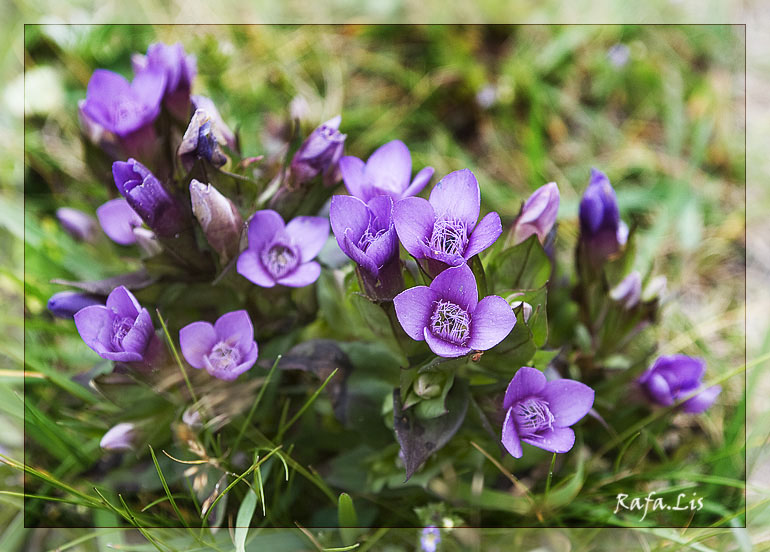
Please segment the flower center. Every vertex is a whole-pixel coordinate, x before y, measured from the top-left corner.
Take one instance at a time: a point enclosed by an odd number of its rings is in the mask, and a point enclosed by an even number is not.
[[[468,235],[466,224],[458,220],[440,218],[435,222],[429,244],[430,248],[435,251],[454,256],[463,256],[468,242]]]
[[[117,317],[113,322],[113,328],[111,342],[114,348],[119,351],[122,350],[122,342],[125,337],[133,327],[135,320],[128,317]]]
[[[262,258],[264,264],[267,269],[274,278],[278,279],[286,275],[294,269],[298,263],[298,258],[294,251],[290,248],[283,245],[278,244],[270,247]]]
[[[223,370],[227,370],[235,367],[240,363],[241,357],[241,353],[237,348],[233,347],[225,341],[221,341],[214,346],[208,356],[208,359],[214,369],[218,371]]]
[[[515,408],[515,413],[517,421],[517,426],[522,434],[529,435],[537,433],[553,427],[554,417],[549,408],[549,403],[541,398],[531,397],[517,404]]]
[[[430,320],[430,329],[435,336],[457,345],[464,345],[469,336],[470,320],[470,315],[458,305],[449,301],[440,300],[435,303],[436,306]]]
[[[371,226],[364,232],[358,243],[358,247],[364,252],[366,252],[370,245],[379,237],[387,231],[383,228],[372,235]]]

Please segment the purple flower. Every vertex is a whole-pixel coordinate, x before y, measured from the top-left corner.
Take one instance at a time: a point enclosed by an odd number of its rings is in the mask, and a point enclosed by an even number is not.
[[[55,316],[59,318],[72,318],[80,310],[88,306],[97,305],[102,304],[102,300],[93,295],[70,291],[62,291],[51,296],[47,303],[48,310]]]
[[[134,441],[137,435],[135,426],[131,423],[119,423],[107,431],[100,441],[100,447],[105,450],[109,451],[120,450],[132,450],[134,447]]]
[[[459,357],[473,350],[486,350],[496,345],[508,335],[515,325],[516,317],[507,302],[499,296],[487,296],[479,302],[475,277],[466,263],[457,267],[447,269],[437,276],[429,286],[416,286],[402,292],[393,299],[398,320],[409,337],[418,341],[425,340],[432,351],[441,357]]]
[[[421,530],[420,541],[422,552],[436,552],[437,548],[441,541],[441,537],[440,530],[436,527],[426,527]]]
[[[226,164],[227,158],[220,148],[220,143],[224,143],[224,137],[218,134],[216,127],[208,113],[202,109],[197,109],[194,114],[186,130],[179,147],[177,153],[185,170],[190,171],[194,164],[196,159],[204,159],[216,167],[220,167]]]
[[[162,43],[157,43],[149,45],[146,56],[135,54],[132,58],[134,73],[138,76],[148,71],[165,75],[164,100],[165,104],[174,115],[182,119],[189,115],[188,108],[192,82],[197,72],[195,55],[186,55],[183,47],[180,42],[170,46]]]
[[[399,140],[393,140],[378,148],[369,158],[366,163],[354,156],[346,156],[339,160],[339,168],[346,187],[349,193],[365,202],[379,195],[388,195],[396,202],[404,198],[416,195],[423,189],[433,175],[434,171],[433,167],[426,167],[419,171],[410,185],[412,165],[410,152],[406,145]]]
[[[327,220],[319,217],[303,216],[297,217],[286,224],[278,213],[272,210],[261,210],[254,214],[248,224],[248,248],[242,252],[237,261],[237,272],[261,287],[272,287],[276,284],[293,287],[303,287],[316,281],[320,274],[321,268],[319,262],[312,261],[320,251],[326,241],[329,231],[329,224]]]
[[[558,186],[554,181],[537,189],[525,202],[514,224],[512,231],[513,246],[523,242],[532,235],[537,235],[540,242],[544,243],[556,220],[560,200]]]
[[[377,196],[366,203],[353,196],[334,195],[331,200],[330,213],[331,226],[339,246],[346,255],[357,263],[363,272],[362,276],[369,295],[373,295],[377,299],[390,299],[403,288],[398,251],[399,244],[392,217],[393,201],[389,196]]]
[[[86,100],[80,106],[82,115],[92,123],[120,137],[126,137],[151,125],[160,112],[160,103],[166,83],[164,75],[155,71],[145,71],[137,75],[131,83],[119,74],[103,69],[96,69],[92,75],[87,87]]]
[[[126,200],[122,198],[118,198],[110,200],[98,207],[96,211],[97,217],[103,230],[108,237],[115,242],[121,245],[130,245],[138,241],[133,230],[142,226],[142,218],[131,208]]]
[[[213,325],[202,321],[192,323],[182,328],[179,335],[181,351],[188,363],[196,369],[205,369],[210,375],[225,381],[232,381],[253,366],[258,357],[258,346],[254,339],[254,328],[246,310],[240,310],[223,314]]]
[[[570,427],[584,417],[592,408],[594,400],[594,390],[582,383],[567,379],[559,379],[547,382],[544,374],[538,370],[530,367],[522,367],[517,372],[509,384],[505,394],[503,406],[506,414],[502,429],[502,443],[513,457],[520,458],[523,453],[521,441],[551,452],[560,453],[568,452],[574,445],[575,435]]]
[[[496,212],[488,213],[477,225],[480,209],[480,192],[477,180],[470,170],[464,169],[445,176],[433,189],[428,200],[416,197],[406,198],[396,204],[394,210],[394,223],[401,242],[407,251],[417,259],[429,259],[442,263],[429,269],[434,276],[447,265],[454,266],[461,264],[491,245],[503,233],[500,218]]]
[[[203,109],[209,117],[217,132],[224,141],[219,144],[225,144],[232,150],[236,150],[236,138],[234,133],[225,122],[213,101],[208,97],[200,95],[192,95],[191,100],[195,110]],[[219,142],[220,136],[217,136]]]
[[[126,199],[129,205],[156,234],[161,237],[170,237],[184,229],[184,216],[180,206],[177,202],[166,190],[159,180],[142,164],[132,158],[125,162],[119,161],[113,162],[112,170],[115,183],[119,191]]]
[[[702,359],[681,355],[662,356],[656,359],[652,366],[639,378],[638,382],[647,396],[653,403],[663,406],[671,406],[677,401],[691,394],[702,387],[702,380],[705,370],[705,361]],[[721,391],[721,386],[717,385],[704,389],[694,396],[682,403],[681,407],[684,412],[696,414],[701,413],[709,408]]]
[[[243,223],[242,217],[233,203],[210,184],[204,184],[194,179],[190,182],[190,191],[192,210],[212,248],[219,254],[223,264],[238,254]]]
[[[73,317],[79,333],[86,344],[103,358],[114,361],[125,362],[138,362],[143,360],[151,340],[154,336],[154,329],[150,315],[146,308],[142,308],[131,292],[123,286],[119,286],[110,293],[104,306],[100,305],[88,306],[78,311]]]
[[[606,175],[593,167],[589,184],[584,194],[580,204],[579,216],[581,233],[580,238],[587,250],[587,254],[592,263],[599,264],[616,253],[625,245],[628,235],[628,228],[620,219],[615,192]]]
[[[67,207],[63,207],[56,210],[56,216],[65,231],[76,240],[81,241],[90,241],[94,236],[96,226],[96,222],[93,217],[77,209]]]
[[[324,184],[330,186],[340,180],[338,164],[343,152],[346,135],[339,132],[338,128],[341,122],[341,116],[338,115],[316,128],[303,143],[294,155],[291,162],[290,168],[293,181],[297,185],[304,183],[322,174]]]
[[[629,274],[618,284],[609,293],[611,299],[620,303],[624,309],[629,310],[636,306],[640,300],[642,292],[642,285],[641,276],[638,271],[634,271]]]

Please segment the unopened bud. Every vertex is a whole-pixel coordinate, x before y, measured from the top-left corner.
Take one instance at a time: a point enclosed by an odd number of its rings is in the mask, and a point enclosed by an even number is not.
[[[242,217],[233,203],[210,184],[205,184],[193,179],[190,184],[190,191],[193,213],[200,224],[211,247],[219,254],[223,264],[237,255],[240,248],[240,238],[243,225]]]
[[[513,245],[521,243],[534,234],[538,235],[539,242],[544,243],[556,220],[560,199],[558,187],[554,181],[537,189],[525,202],[514,224],[512,231]]]
[[[183,137],[177,153],[185,170],[189,171],[194,164],[196,159],[206,160],[216,167],[221,167],[228,161],[220,147],[220,143],[224,143],[224,137],[217,130],[216,123],[208,113],[202,109],[197,109],[194,114]]]
[[[413,385],[413,389],[416,394],[423,399],[429,399],[437,397],[441,394],[442,385],[445,380],[445,376],[438,373],[426,373],[418,376]]]
[[[134,424],[128,423],[119,423],[108,431],[102,438],[100,442],[101,448],[108,451],[121,450],[130,450],[134,448],[134,443],[136,436],[136,430]]]
[[[641,276],[638,271],[633,271],[627,276],[616,286],[610,292],[610,298],[620,303],[626,310],[630,310],[638,304],[641,296]]]

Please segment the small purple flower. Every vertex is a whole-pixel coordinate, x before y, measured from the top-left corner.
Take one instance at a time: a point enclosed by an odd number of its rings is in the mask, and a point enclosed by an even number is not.
[[[592,263],[599,264],[616,253],[625,245],[628,235],[628,228],[620,219],[616,196],[608,178],[602,171],[592,168],[589,185],[584,194],[580,204],[579,216],[581,233],[580,238],[587,249],[587,253]]]
[[[436,527],[426,527],[421,530],[420,541],[422,552],[436,552],[437,548],[441,541],[441,537],[440,530]]]
[[[243,223],[242,217],[233,203],[210,184],[205,184],[193,179],[189,186],[193,213],[200,225],[211,247],[219,254],[223,264],[238,254]]]
[[[523,242],[532,235],[537,235],[540,242],[544,243],[556,220],[560,199],[558,187],[554,181],[537,189],[527,200],[522,207],[512,229],[513,246]]]
[[[401,242],[407,251],[417,259],[429,259],[442,264],[431,266],[429,270],[434,276],[447,265],[454,266],[460,265],[492,244],[503,233],[500,218],[496,212],[488,213],[477,225],[480,209],[480,192],[478,182],[470,170],[464,169],[445,176],[433,189],[428,200],[416,197],[407,198],[398,202],[394,209],[394,223]]]
[[[248,224],[248,248],[241,253],[237,262],[237,272],[261,287],[272,287],[276,284],[293,287],[303,287],[311,284],[318,279],[321,269],[320,264],[313,260],[322,248],[329,234],[329,222],[321,217],[303,216],[297,217],[286,224],[278,213],[272,210],[261,210],[254,214]]]
[[[479,301],[475,277],[466,263],[457,267],[446,269],[433,280],[430,286],[417,286],[401,292],[393,300],[398,320],[409,337],[418,341],[425,340],[432,351],[441,357],[456,357],[464,355],[473,350],[486,350],[495,346],[510,333],[516,322],[516,317],[508,303],[500,296],[488,296]]]
[[[71,319],[80,310],[88,306],[104,304],[101,299],[93,295],[78,292],[68,291],[62,291],[51,296],[47,303],[47,307],[51,314],[59,318]]]
[[[638,271],[634,271],[629,274],[609,292],[610,298],[622,305],[624,309],[629,310],[633,308],[639,303],[642,292],[642,285],[641,276]]]
[[[112,170],[115,183],[119,191],[126,199],[129,205],[156,234],[161,237],[170,237],[181,231],[184,227],[184,216],[180,206],[177,202],[167,191],[158,179],[142,164],[132,158],[125,162],[119,161],[113,162]]]
[[[142,226],[142,219],[130,206],[126,200],[122,198],[118,198],[110,200],[98,207],[96,211],[97,217],[103,230],[108,237],[115,242],[121,245],[131,245],[137,241],[136,237],[133,230]]]
[[[145,71],[137,75],[131,83],[119,74],[103,69],[96,69],[92,75],[87,87],[86,100],[80,106],[82,115],[92,123],[122,138],[126,137],[151,125],[160,112],[160,103],[166,83],[164,75],[154,71]]]
[[[638,381],[649,400],[656,404],[663,406],[671,406],[677,401],[691,394],[702,387],[702,380],[705,370],[705,360],[680,354],[659,357],[647,371],[640,377]],[[681,404],[683,412],[698,414],[709,408],[721,391],[721,386],[717,385],[704,389]]]
[[[119,423],[107,431],[100,441],[100,447],[105,450],[109,451],[122,450],[132,450],[134,447],[134,442],[137,436],[134,424],[130,423]]]
[[[371,289],[366,292],[372,292],[377,299],[390,299],[403,288],[403,280],[401,276],[398,254],[399,243],[392,217],[393,201],[388,195],[378,196],[366,203],[353,196],[334,195],[331,200],[330,215],[331,226],[339,246],[346,255],[357,263],[363,272],[362,276],[366,283],[371,281]]]
[[[125,362],[139,362],[143,360],[149,345],[155,334],[150,314],[146,308],[142,308],[131,292],[123,286],[119,286],[109,294],[105,306],[101,305],[88,306],[78,311],[73,317],[79,333],[86,344],[103,358],[114,361]]]
[[[316,128],[303,143],[294,155],[290,165],[291,176],[296,186],[312,179],[322,173],[324,185],[331,186],[340,180],[338,164],[343,152],[346,135],[338,132],[342,117],[338,115]]]
[[[544,374],[538,370],[530,367],[521,367],[510,382],[506,391],[503,405],[506,415],[502,430],[502,443],[510,454],[516,458],[521,458],[523,453],[521,441],[551,452],[560,453],[568,452],[573,447],[575,440],[574,431],[570,428],[587,414],[593,406],[595,391],[583,383],[567,379],[559,379],[547,382]]]
[[[426,167],[419,171],[410,184],[412,165],[410,152],[406,145],[400,140],[393,140],[378,148],[369,158],[366,163],[354,156],[346,156],[340,159],[339,168],[346,187],[350,194],[366,202],[379,195],[389,195],[395,203],[404,198],[416,195],[423,189],[433,175],[434,171],[433,167]]]
[[[96,228],[96,222],[93,217],[77,209],[68,207],[63,207],[56,210],[56,216],[65,231],[76,240],[81,241],[90,241],[94,236]]]
[[[177,117],[184,118],[189,115],[188,110],[191,85],[197,71],[195,55],[186,55],[181,42],[170,46],[162,43],[156,43],[149,45],[146,56],[135,54],[132,58],[134,73],[138,76],[148,71],[156,72],[165,76],[164,101],[169,110]]]
[[[254,339],[254,328],[246,310],[240,310],[223,314],[213,325],[202,321],[192,323],[182,328],[179,335],[181,352],[188,363],[196,369],[205,369],[210,375],[225,381],[235,380],[238,376],[252,367],[257,360],[258,346]]]

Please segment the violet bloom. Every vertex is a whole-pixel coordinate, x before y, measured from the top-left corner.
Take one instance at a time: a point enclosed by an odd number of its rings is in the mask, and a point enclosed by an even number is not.
[[[579,216],[580,222],[580,239],[586,248],[588,256],[592,264],[599,264],[616,253],[625,245],[628,235],[628,228],[620,219],[616,196],[608,178],[604,173],[592,167],[589,185],[584,194],[580,204]]]
[[[420,541],[422,552],[436,552],[437,548],[441,541],[440,530],[436,527],[426,527],[421,530]]]
[[[338,132],[342,117],[338,115],[313,130],[294,155],[290,165],[290,169],[293,181],[297,185],[304,183],[322,174],[324,185],[331,186],[340,180],[338,164],[343,152],[346,135]]]
[[[131,83],[119,74],[103,69],[96,69],[92,75],[87,88],[86,99],[80,106],[81,113],[88,121],[122,138],[145,130],[150,127],[160,111],[160,103],[166,83],[164,75],[154,71],[145,71],[137,75]]]
[[[625,310],[629,310],[635,307],[640,301],[642,293],[642,285],[641,276],[638,271],[634,271],[629,274],[618,284],[610,291],[609,295],[611,299],[620,303]]]
[[[96,212],[100,225],[107,236],[113,241],[121,245],[131,245],[137,241],[134,231],[135,228],[140,228],[143,222],[140,216],[133,210],[125,199],[121,198],[117,198],[106,202],[97,208]]]
[[[78,311],[74,316],[75,324],[84,342],[100,356],[108,360],[123,362],[138,362],[142,361],[155,334],[150,314],[146,308],[142,308],[132,293],[122,285],[110,292],[105,305],[88,306]]]
[[[495,346],[510,333],[516,322],[516,317],[508,303],[500,296],[488,296],[479,301],[475,277],[466,263],[457,267],[447,269],[437,276],[429,286],[417,286],[401,292],[393,300],[398,320],[409,337],[418,341],[425,340],[432,351],[441,357],[456,357],[464,355],[473,350],[486,350]]]
[[[178,118],[186,118],[189,114],[188,110],[191,86],[197,71],[195,55],[186,55],[181,42],[170,46],[162,43],[154,43],[149,46],[146,55],[136,54],[131,58],[134,71],[137,76],[148,71],[156,72],[165,76],[164,101],[169,110]]]
[[[235,380],[238,376],[252,367],[257,360],[258,346],[254,339],[254,328],[246,310],[240,310],[223,314],[213,325],[202,321],[192,323],[182,328],[179,335],[181,352],[188,363],[196,369],[205,369],[210,375],[225,381]]]
[[[506,414],[502,429],[502,444],[513,457],[520,458],[523,453],[521,441],[551,452],[560,453],[568,452],[573,447],[575,440],[574,431],[570,428],[587,414],[593,406],[594,398],[594,390],[582,383],[567,379],[548,381],[543,373],[531,367],[520,367],[506,389],[503,406]]]
[[[117,161],[111,166],[115,183],[119,191],[126,199],[129,205],[156,234],[161,237],[170,237],[181,231],[185,225],[184,216],[180,206],[177,202],[167,191],[158,179],[142,164],[132,158],[125,162]]]
[[[321,217],[299,216],[285,224],[281,216],[273,210],[261,210],[254,214],[248,224],[248,248],[241,253],[237,262],[237,272],[261,287],[272,287],[277,284],[293,287],[302,287],[313,283],[318,279],[321,269],[320,264],[313,260],[322,248],[329,234],[329,222]]]
[[[394,223],[401,243],[415,259],[428,259],[428,271],[434,276],[447,266],[458,266],[491,245],[503,233],[500,218],[496,212],[489,213],[477,224],[480,211],[480,192],[478,182],[470,170],[464,169],[445,176],[432,190],[428,200],[417,197],[406,198],[398,202],[394,209]]]
[[[365,202],[379,195],[388,195],[396,202],[404,198],[416,195],[423,189],[433,175],[434,171],[433,167],[426,167],[419,171],[410,184],[412,165],[410,152],[406,145],[400,140],[393,140],[378,148],[369,158],[366,163],[354,156],[346,156],[340,159],[339,168],[346,187],[349,193]]]
[[[65,231],[76,240],[81,241],[89,241],[94,237],[96,226],[96,222],[93,217],[77,209],[68,207],[63,207],[56,210],[56,216]]]
[[[136,429],[133,423],[119,423],[107,431],[100,441],[100,447],[105,450],[109,451],[122,450],[132,450],[134,447],[134,442],[136,438]]]
[[[679,354],[668,356],[662,356],[656,359],[652,366],[640,377],[638,381],[646,395],[653,403],[663,406],[671,406],[677,401],[691,394],[702,387],[702,380],[705,370],[705,360]],[[681,404],[683,412],[698,414],[709,408],[721,391],[721,386],[717,385],[704,389]]]
[[[331,226],[339,246],[346,255],[357,263],[361,270],[367,294],[376,299],[390,299],[403,288],[403,282],[398,254],[399,243],[392,217],[393,201],[389,196],[377,196],[366,203],[353,196],[334,195],[331,200],[330,211]]]
[[[57,293],[50,297],[47,303],[47,307],[51,314],[59,318],[67,318],[71,319],[78,311],[88,306],[103,304],[102,300],[96,296],[79,292],[69,291],[63,291]]]
[[[554,181],[537,189],[524,203],[512,229],[513,246],[523,242],[532,235],[537,235],[540,243],[544,243],[556,220],[560,199],[558,187]]]

